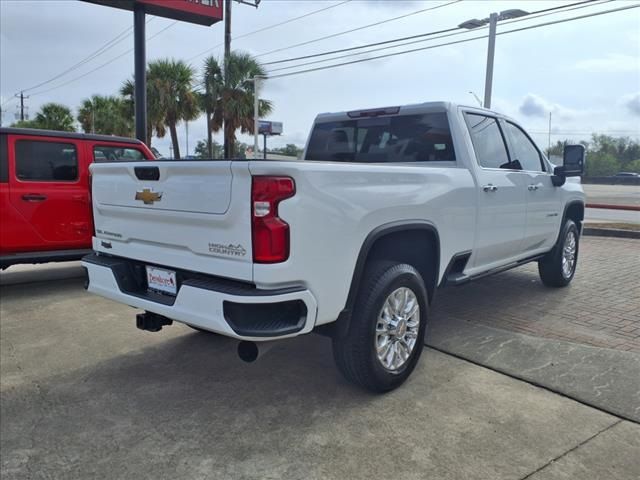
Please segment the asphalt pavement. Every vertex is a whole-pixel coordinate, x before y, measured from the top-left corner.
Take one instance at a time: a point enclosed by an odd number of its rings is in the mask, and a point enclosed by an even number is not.
[[[78,266],[48,266],[44,276],[36,266],[3,272],[0,290],[0,472],[2,479],[73,478],[305,479],[371,478],[375,477],[460,479],[586,478],[637,479],[640,474],[637,454],[640,449],[640,425],[428,347],[410,380],[399,390],[380,396],[368,394],[343,381],[333,364],[329,340],[313,334],[279,343],[255,364],[243,364],[235,355],[235,341],[197,332],[178,324],[157,333],[141,332],[134,327],[135,309],[84,292]]]

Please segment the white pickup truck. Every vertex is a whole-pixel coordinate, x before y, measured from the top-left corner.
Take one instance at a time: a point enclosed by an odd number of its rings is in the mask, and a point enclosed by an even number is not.
[[[439,286],[459,284],[537,260],[543,284],[554,287],[566,286],[574,276],[585,201],[579,179],[584,167],[584,147],[567,146],[563,166],[553,166],[517,122],[489,110],[436,102],[408,106],[324,114],[317,116],[302,161],[229,160],[179,161],[97,164],[91,166],[95,227],[94,252],[82,261],[88,272],[89,291],[146,311],[137,315],[137,327],[155,332],[176,320],[194,328],[240,339],[240,356],[250,359],[258,355],[257,342],[296,336],[315,331],[331,335],[336,363],[346,378],[372,391],[388,391],[400,385],[410,374],[420,357],[431,303]]]

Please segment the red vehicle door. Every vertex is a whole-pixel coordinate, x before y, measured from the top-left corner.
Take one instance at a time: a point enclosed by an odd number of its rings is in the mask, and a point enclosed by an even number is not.
[[[13,211],[13,225],[7,239],[8,247],[15,252],[25,252],[70,249],[84,249],[91,248],[92,227],[88,180],[88,166],[90,159],[83,141],[79,139],[21,135],[8,135],[9,165],[9,195],[10,207]]]

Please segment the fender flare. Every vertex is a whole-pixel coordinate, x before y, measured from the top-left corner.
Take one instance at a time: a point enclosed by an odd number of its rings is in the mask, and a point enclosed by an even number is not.
[[[436,262],[436,280],[434,283],[434,291],[437,286],[439,276],[440,260],[440,237],[437,229],[432,223],[422,220],[403,220],[387,223],[379,226],[372,230],[363,241],[353,273],[349,290],[345,306],[334,323],[329,325],[334,325],[333,333],[342,336],[348,332],[353,306],[355,302],[361,280],[366,266],[366,262],[370,252],[377,240],[389,234],[401,231],[412,231],[419,230],[431,232],[435,236]],[[431,291],[431,296],[435,293]]]

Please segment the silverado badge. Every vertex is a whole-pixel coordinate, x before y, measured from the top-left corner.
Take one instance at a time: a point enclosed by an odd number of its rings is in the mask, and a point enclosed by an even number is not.
[[[150,205],[151,204],[162,199],[162,192],[153,192],[151,189],[145,188],[140,191],[136,191],[135,200],[142,200],[144,204]]]

